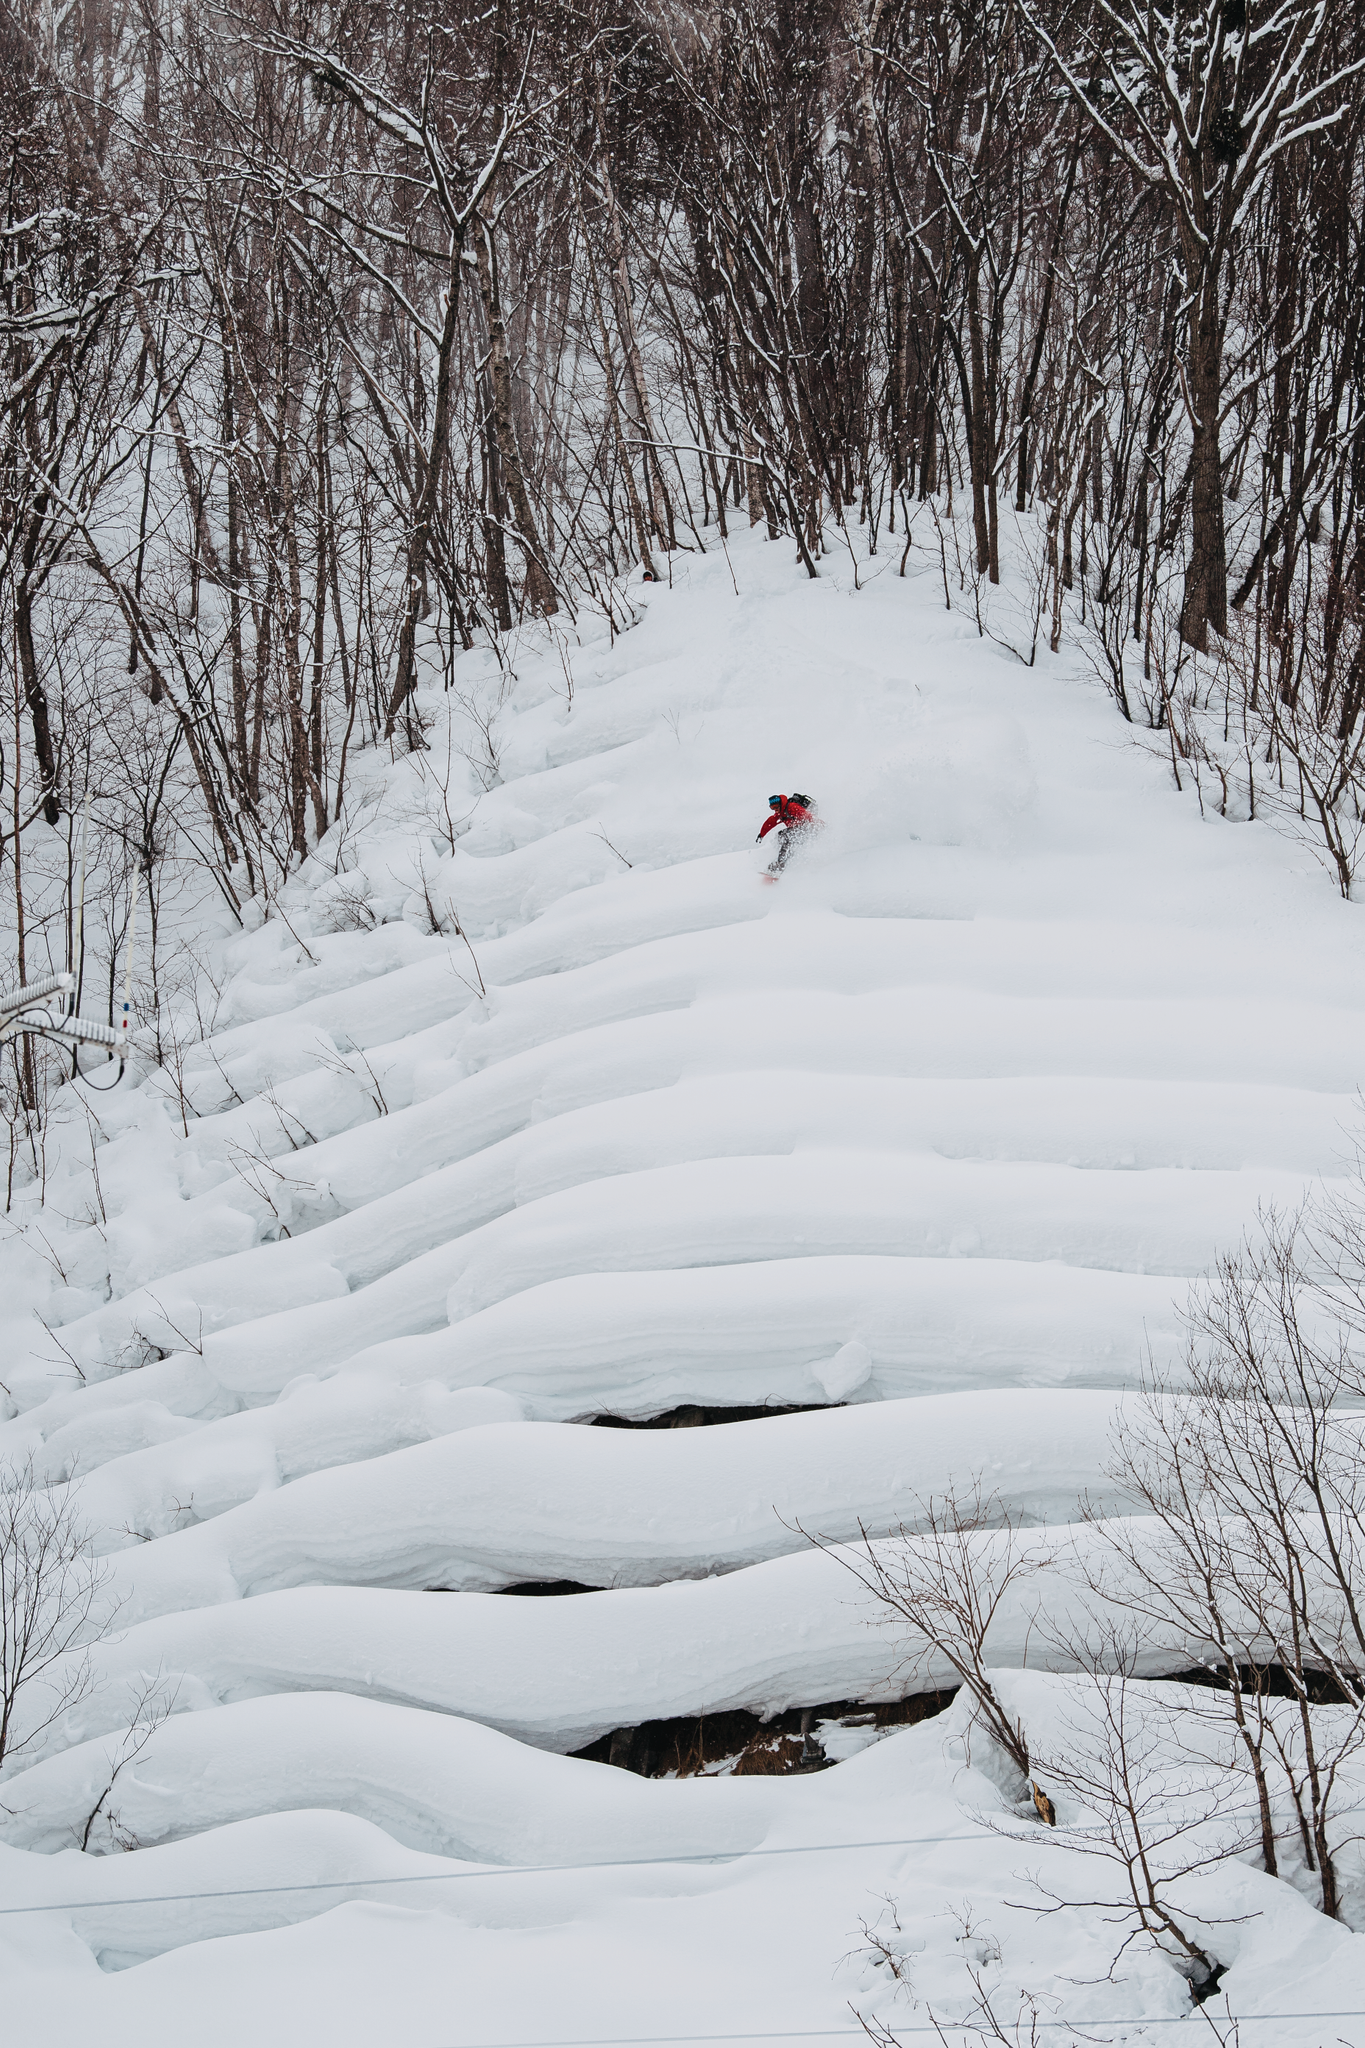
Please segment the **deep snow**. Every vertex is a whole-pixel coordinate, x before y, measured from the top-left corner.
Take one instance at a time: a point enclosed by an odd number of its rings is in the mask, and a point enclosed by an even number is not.
[[[76,1484],[120,1612],[93,1660],[101,1682],[36,1761],[0,1786],[0,1936],[14,2039],[473,2043],[855,2030],[848,2003],[907,2028],[968,2016],[974,1965],[1009,2022],[1025,1992],[1068,2021],[1188,2015],[1188,1988],[1166,1963],[1118,1947],[1086,1857],[1023,1816],[971,1737],[962,1702],[814,1777],[647,1782],[561,1753],[647,1717],[881,1697],[938,1681],[796,1525],[839,1541],[915,1518],[915,1500],[980,1473],[1058,1555],[1047,1598],[1064,1604],[1077,1494],[1104,1499],[1108,1418],[1148,1357],[1177,1357],[1182,1286],[1274,1202],[1345,1174],[1353,1149],[1365,982],[1357,917],[1305,855],[1265,828],[1205,820],[1095,689],[1054,664],[1027,670],[943,602],[937,569],[898,580],[894,558],[808,582],[779,546],[739,536],[704,556],[674,557],[673,585],[633,591],[641,623],[613,642],[598,620],[561,648],[528,638],[495,729],[501,779],[487,792],[456,749],[469,730],[455,699],[427,690],[428,755],[363,764],[352,829],[334,830],[266,922],[220,946],[227,982],[211,1042],[191,1049],[179,1083],[152,1072],[99,1101],[98,1183],[84,1116],[53,1142],[40,1227],[0,1247],[7,1416],[0,1451]],[[1198,1883],[1233,2011],[1348,2015],[1244,2025],[1245,2048],[1365,2041],[1363,1939],[1322,1921],[1292,1889],[1241,1865]],[[827,830],[772,891],[750,842],[774,787],[815,792]],[[848,1406],[682,1433],[586,1429],[594,1414],[643,1419],[685,1404]],[[128,1689],[153,1678],[176,1697],[173,1716],[132,1756]],[[566,1578],[605,1590],[564,1599],[503,1600],[497,1587]],[[1039,1655],[1026,1606],[1005,1615],[995,1656]],[[1062,1711],[1063,1680],[1024,1677],[1031,1727]],[[496,696],[498,667],[481,653],[460,665],[461,692]],[[905,1957],[904,1984],[871,1960],[865,1920]],[[1207,2037],[1199,2016],[1124,2039]],[[1150,1669],[1179,1670],[1188,1646],[1152,1644]],[[1034,1880],[1071,1902],[1040,1916]]]

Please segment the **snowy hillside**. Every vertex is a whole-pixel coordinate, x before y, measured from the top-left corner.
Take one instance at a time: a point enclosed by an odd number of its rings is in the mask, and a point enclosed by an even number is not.
[[[1147,1359],[1176,1360],[1183,1287],[1274,1204],[1347,1174],[1365,1065],[1365,972],[1357,916],[1311,859],[1266,828],[1207,820],[1096,688],[1056,664],[1027,669],[944,600],[936,553],[802,575],[783,546],[744,536],[629,592],[638,624],[616,637],[597,614],[518,646],[510,679],[481,651],[422,699],[427,754],[362,762],[348,811],[268,916],[205,963],[222,989],[210,1037],[69,1113],[0,1253],[5,1457],[77,1486],[115,1626],[89,1649],[93,1683],[0,1784],[0,1945],[15,2043],[546,2043],[743,2036],[862,2039],[849,2005],[909,2035],[968,2017],[982,1971],[1010,2028],[1023,1995],[1064,2022],[1123,2021],[1126,2041],[1207,2038],[1184,1978],[1157,1954],[1119,1946],[1084,1855],[1024,1813],[972,1734],[963,1695],[929,1719],[896,1704],[954,1683],[808,1535],[841,1544],[893,1531],[921,1499],[976,1476],[1042,1535],[1047,1609],[1077,1602],[1078,1498],[1111,1513],[1131,1507],[1106,1476],[1112,1423]],[[1365,2041],[1363,1939],[1246,1863],[1194,1880],[1227,2000],[1247,2020],[1243,2048]],[[1004,1602],[990,1644],[1034,1727],[1064,1711],[1030,1598]],[[753,840],[771,790],[813,792],[825,830],[773,889]],[[694,1719],[701,1774],[644,1776],[630,1730]],[[784,1776],[751,1769],[754,1715],[837,1768]],[[1152,1638],[1145,1672],[1185,1671],[1189,1644]],[[705,1719],[729,1714],[731,1753],[705,1752]]]

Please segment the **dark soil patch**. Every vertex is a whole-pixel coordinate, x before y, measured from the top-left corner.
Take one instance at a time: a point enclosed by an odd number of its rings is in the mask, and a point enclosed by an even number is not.
[[[645,1722],[638,1727],[616,1729],[575,1754],[584,1759],[613,1765],[649,1777],[697,1775],[705,1766],[735,1758],[733,1775],[790,1775],[831,1767],[813,1731],[816,1723],[827,1720],[880,1729],[912,1725],[938,1714],[955,1695],[950,1691],[920,1693],[902,1701],[873,1705],[848,1701],[826,1703],[807,1708],[793,1707],[765,1722],[747,1709]]]
[[[847,1405],[843,1403],[813,1403],[809,1404],[746,1406],[718,1406],[682,1405],[653,1417],[640,1419],[604,1414],[591,1417],[591,1426],[649,1430],[709,1426],[811,1412]]]

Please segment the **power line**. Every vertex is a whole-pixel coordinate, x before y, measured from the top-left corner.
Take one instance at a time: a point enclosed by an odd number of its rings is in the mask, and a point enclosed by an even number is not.
[[[988,1829],[947,1835],[713,1851],[549,1865],[487,1866],[455,1871],[219,1889],[205,1892],[142,1895],[121,1899],[94,1899],[0,1907],[0,1917],[47,1912],[80,1912],[149,1905],[188,1904],[247,1897],[346,1892],[415,1884],[445,1883],[510,1877],[574,1874],[586,1871],[686,1864],[723,1866],[748,1859],[918,1846],[942,1846],[986,1839],[1025,1839],[1002,1830]],[[800,2040],[866,2040],[864,2029],[834,2028],[727,2032],[645,2036],[599,2036],[451,2044],[445,2048],[690,2048],[690,2044]],[[1184,2025],[1199,2015],[1093,2017],[1081,2022],[1038,2016],[1029,2023],[1039,2029]],[[1365,2007],[1330,2011],[1220,2014],[1236,2025],[1269,2022],[1365,2018]],[[987,2022],[941,2020],[930,2025],[901,2026],[889,2031],[893,2041],[903,2037],[986,2032]]]
[[[834,2039],[867,2040],[864,2029],[834,2028],[819,2030],[803,2029],[624,2037],[572,2037],[565,2040],[442,2044],[442,2048],[663,2048],[668,2044]],[[1204,2015],[1197,2009],[1186,2014],[1144,2017],[1092,2018],[1081,2020],[1029,2017],[1029,2027],[1086,2030],[1101,2027],[1124,2027],[1186,2024]],[[1342,2011],[1235,2014],[1219,2013],[1217,2018],[1238,2026],[1253,2021],[1332,2020],[1365,2016],[1365,2009],[1350,2009]],[[990,2033],[989,2020],[970,2021],[943,2020],[929,2025],[900,2026],[884,2029],[891,2041],[910,2035],[937,2035],[943,2032]]]
[[[680,1865],[726,1865],[740,1860],[916,1846],[941,1846],[989,1839],[1024,1841],[1035,1838],[997,1827],[945,1835],[812,1844],[727,1849],[546,1865],[484,1865],[457,1870],[316,1881],[137,1896],[121,1899],[94,1899],[0,1907],[0,1917],[47,1912],[73,1912],[147,1905],[160,1905],[259,1896],[331,1892],[514,1877],[576,1874],[585,1871]],[[1059,1832],[1059,1838],[1082,1836],[1095,1830],[1071,1827]],[[526,2048],[526,2044],[492,2044],[492,2048]],[[1344,1809],[1347,1815],[1365,1812],[1365,1808]],[[724,2039],[729,2036],[677,2038]]]
[[[719,1850],[662,1856],[605,1859],[599,1862],[572,1862],[559,1865],[481,1866],[472,1869],[404,1875],[231,1888],[203,1892],[144,1895],[122,1899],[98,1899],[0,1907],[0,1917],[42,1912],[82,1911],[140,1905],[185,1903],[243,1897],[338,1891],[522,1876],[572,1875],[583,1871],[683,1864],[727,1864],[748,1858],[787,1856],[892,1847],[924,1846],[1000,1838],[993,1829],[944,1836]]]
[[[442,2044],[442,2048],[666,2048],[668,2044],[834,2039],[867,2040],[863,2029],[834,2028],[686,2034],[667,2036],[571,2037],[563,2040]],[[1185,2024],[1204,2016],[1197,2010],[1185,2014],[1144,2017],[1089,2018],[1081,2020],[1029,2017],[1029,2027],[1083,2031],[1104,2027],[1145,2027]],[[1337,2011],[1234,2014],[1221,2012],[1216,2017],[1236,2026],[1263,2021],[1333,2020],[1365,2016],[1365,2008]],[[938,2035],[945,2032],[990,2033],[990,2022],[982,2019],[974,2021],[941,2020],[929,2025],[900,2026],[884,2029],[892,2042],[908,2035]]]
[[[217,1889],[203,1892],[144,1895],[121,1899],[95,1899],[0,1907],[0,1917],[49,1912],[81,1912],[150,1905],[187,1904],[248,1897],[347,1892],[415,1884],[445,1883],[522,1876],[545,1876],[649,1866],[726,1865],[747,1859],[921,1846],[940,1846],[1001,1837],[1004,1831],[988,1829],[948,1835],[714,1851],[550,1865],[488,1866],[456,1871]],[[446,2048],[688,2048],[688,2044],[798,2040],[866,2040],[864,2029],[830,2028],[634,2036],[599,2036],[452,2044]],[[1040,2029],[1184,2025],[1198,2015],[1187,2015],[1096,2017],[1081,2021],[1031,2016],[1030,2026]],[[1234,2024],[1365,2018],[1365,2007],[1330,2011],[1226,2014]],[[986,2032],[987,2022],[942,2020],[930,2025],[900,2026],[890,2031],[890,2038]]]
[[[1035,1837],[998,1827],[935,1836],[810,1844],[763,1846],[539,1865],[482,1865],[456,1870],[225,1888],[207,1891],[141,1895],[121,1899],[97,1898],[0,1907],[0,1917],[50,1912],[78,1912],[148,1905],[163,1905],[262,1896],[344,1892],[409,1885],[574,1874],[588,1871],[683,1865],[722,1866],[746,1860],[917,1846],[941,1846],[985,1840],[1026,1841]],[[485,2048],[566,2048],[566,2044],[485,2044]],[[1067,1837],[1087,1834],[1093,1830],[1072,1828],[1063,1831]],[[730,2036],[689,2036],[680,2039],[725,2039]]]

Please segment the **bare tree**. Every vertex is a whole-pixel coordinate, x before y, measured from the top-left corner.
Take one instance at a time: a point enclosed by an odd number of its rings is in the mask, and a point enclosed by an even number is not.
[[[1143,183],[1161,193],[1177,225],[1185,335],[1181,382],[1191,427],[1190,486],[1192,530],[1181,631],[1188,644],[1203,650],[1210,625],[1220,635],[1227,627],[1227,558],[1220,434],[1224,403],[1225,282],[1241,225],[1278,157],[1347,115],[1345,88],[1365,64],[1365,57],[1333,64],[1328,0],[1284,0],[1258,13],[1239,0],[1200,0],[1163,9],[1104,0],[1083,21],[1077,50],[1065,50],[1041,16],[1020,2],[1087,118]]]
[[[81,1852],[100,1853],[104,1846],[124,1852],[140,1846],[137,1835],[125,1824],[113,1802],[120,1776],[144,1754],[162,1723],[173,1713],[179,1687],[159,1672],[142,1680],[133,1699],[128,1723],[106,1751],[109,1772],[95,1802],[81,1822],[71,1830]]]
[[[1263,1866],[1272,1876],[1299,1857],[1330,1917],[1342,1910],[1335,1817],[1345,1769],[1365,1744],[1365,1491],[1361,1453],[1358,1277],[1364,1240],[1356,1207],[1283,1216],[1267,1211],[1259,1235],[1223,1259],[1190,1301],[1188,1350],[1179,1375],[1152,1380],[1144,1400],[1116,1429],[1114,1477],[1139,1499],[1152,1522],[1093,1519],[1102,1544],[1092,1586],[1141,1625],[1180,1629],[1218,1688],[1206,1711],[1236,1732],[1235,1771],[1245,1785]]]
[[[1341,1409],[1361,1388],[1352,1298],[1341,1285],[1359,1266],[1362,1237],[1359,1211],[1339,1209],[1328,1219],[1337,1244],[1310,1212],[1286,1218],[1267,1211],[1260,1238],[1220,1261],[1211,1285],[1195,1296],[1188,1375],[1205,1453],[1203,1513],[1214,1512],[1229,1530],[1222,1564],[1227,1583],[1250,1617],[1294,1703],[1296,1731],[1276,1738],[1277,1756],[1289,1779],[1305,1863],[1320,1883],[1323,1911],[1337,1918],[1342,1902],[1330,1827],[1343,1767],[1365,1740],[1365,1476],[1360,1423]],[[1348,1711],[1331,1726],[1315,1709],[1333,1699]]]
[[[505,94],[499,66],[493,109],[476,111],[492,121],[491,132],[475,168],[467,170],[463,161],[477,130],[477,118],[439,104],[434,50],[428,52],[419,100],[411,107],[385,85],[358,74],[331,52],[294,45],[320,89],[346,101],[365,123],[421,167],[420,203],[433,210],[444,240],[439,323],[422,321],[410,304],[404,305],[435,349],[435,392],[428,435],[419,446],[397,673],[386,711],[385,732],[389,737],[415,685],[415,638],[448,445],[465,246],[473,228],[488,334],[499,452],[509,480],[534,589],[534,609],[554,610],[555,604],[516,453],[505,337],[496,278],[491,193],[512,142],[530,123],[526,94],[531,46]],[[350,255],[360,253],[348,207],[335,201],[323,216],[345,239]],[[384,290],[398,290],[383,264],[361,257],[369,277]],[[296,207],[310,211],[311,194],[295,198]]]
[[[71,1485],[49,1488],[38,1479],[32,1455],[4,1473],[0,1501],[0,1770],[10,1770],[47,1737],[90,1690],[93,1675],[84,1648],[109,1623],[104,1601],[105,1573],[93,1558]]]
[[[1027,1739],[998,1697],[990,1675],[989,1636],[1007,1601],[1043,1567],[1041,1548],[977,1477],[962,1490],[915,1501],[916,1515],[885,1539],[871,1540],[864,1529],[861,1549],[832,1546],[808,1536],[836,1558],[887,1612],[888,1619],[913,1631],[906,1667],[921,1677],[946,1662],[960,1685],[966,1689],[987,1734],[1027,1779],[1030,1769]]]
[[[1199,1988],[1206,1985],[1217,1969],[1203,1917],[1191,1913],[1187,1890],[1189,1880],[1228,1861],[1244,1848],[1248,1831],[1242,1781],[1234,1768],[1234,1739],[1230,1716],[1217,1723],[1189,1714],[1178,1689],[1134,1677],[1138,1638],[1120,1623],[1091,1636],[1085,1650],[1095,1663],[1081,1678],[1053,1681],[1061,1708],[1046,1737],[1033,1729],[1036,1770],[1054,1802],[1055,1824],[1065,1832],[1068,1847],[1107,1868],[1118,1882],[1094,1897],[1059,1896],[1038,1885],[1054,1911],[1082,1903],[1099,1909],[1122,1932],[1111,1970],[1134,1941],[1148,1941]]]

